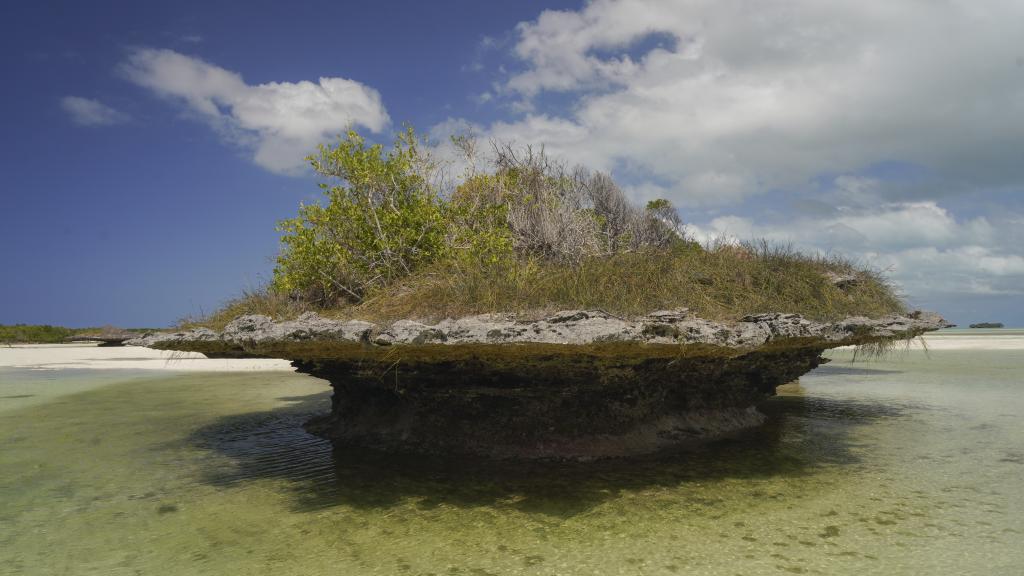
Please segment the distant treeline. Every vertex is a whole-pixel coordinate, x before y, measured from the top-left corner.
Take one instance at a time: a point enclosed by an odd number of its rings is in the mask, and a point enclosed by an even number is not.
[[[60,326],[44,325],[30,325],[24,324],[4,325],[0,324],[0,343],[6,344],[21,343],[60,343],[65,341],[68,337],[103,330],[99,327],[77,328],[69,328]],[[127,329],[133,332],[146,332],[154,330],[146,328]]]

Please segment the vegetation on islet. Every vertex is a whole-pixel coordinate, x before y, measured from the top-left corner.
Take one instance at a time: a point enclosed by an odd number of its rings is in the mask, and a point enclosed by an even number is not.
[[[792,312],[823,321],[857,314],[872,317],[905,311],[904,305],[882,274],[837,256],[809,255],[761,241],[735,242],[720,240],[703,246],[689,237],[675,207],[664,198],[636,206],[607,174],[565,166],[538,149],[493,143],[486,159],[472,137],[453,138],[464,170],[453,178],[449,163],[438,162],[410,127],[398,135],[392,148],[370,143],[353,130],[308,158],[321,178],[322,202],[300,205],[297,216],[280,222],[281,244],[272,281],[264,288],[246,293],[204,318],[188,320],[182,324],[220,327],[238,315],[258,313],[282,319],[313,309],[326,316],[381,321],[403,318],[432,319],[493,312],[537,316],[563,309],[600,309],[617,316],[636,316],[660,309],[687,307],[704,318],[727,320],[765,311]],[[836,275],[857,280],[835,285]]]

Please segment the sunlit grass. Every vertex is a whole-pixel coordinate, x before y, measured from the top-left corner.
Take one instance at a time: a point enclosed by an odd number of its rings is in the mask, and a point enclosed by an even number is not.
[[[370,294],[362,303],[318,307],[263,290],[248,292],[206,318],[189,320],[185,325],[219,328],[241,314],[263,314],[278,319],[292,318],[305,311],[313,309],[326,316],[385,322],[403,318],[430,320],[484,313],[511,313],[531,318],[566,309],[597,309],[622,317],[635,317],[658,309],[687,308],[704,319],[733,320],[748,314],[767,312],[797,313],[814,320],[834,320],[850,316],[878,317],[906,311],[903,302],[880,273],[858,267],[838,257],[811,256],[764,243],[737,245],[722,243],[711,246],[681,245],[671,250],[653,250],[586,259],[574,265],[525,258],[491,265],[466,259],[445,262],[414,274],[387,288]],[[858,279],[850,286],[839,288],[826,276],[829,272]]]

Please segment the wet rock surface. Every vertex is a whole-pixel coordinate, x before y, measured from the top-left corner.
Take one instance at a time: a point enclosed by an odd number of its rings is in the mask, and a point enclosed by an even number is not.
[[[593,310],[564,311],[539,320],[521,321],[510,315],[484,315],[445,320],[432,324],[403,320],[385,326],[359,320],[339,321],[308,313],[294,320],[275,322],[265,316],[242,316],[218,332],[206,329],[150,335],[127,343],[168,350],[194,351],[221,357],[268,357],[289,359],[299,371],[330,381],[334,391],[331,413],[310,422],[306,427],[339,445],[354,444],[389,450],[411,450],[438,453],[471,453],[497,457],[591,458],[650,452],[666,445],[717,436],[764,421],[754,405],[775,393],[775,387],[794,380],[825,361],[820,354],[828,348],[910,338],[948,325],[939,315],[922,312],[876,319],[855,317],[836,322],[814,322],[793,314],[770,313],[747,316],[736,322],[713,322],[682,309],[658,311],[632,320]]]

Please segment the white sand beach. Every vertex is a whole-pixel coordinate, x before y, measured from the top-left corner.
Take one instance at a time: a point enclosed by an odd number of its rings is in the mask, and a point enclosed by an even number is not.
[[[943,330],[914,340],[910,342],[911,349],[921,349],[926,347],[930,351],[955,350],[1024,350],[1024,330],[979,330],[975,331],[961,330]]]
[[[224,372],[253,371],[293,371],[289,361],[273,359],[210,359],[200,354],[162,351],[135,346],[113,347],[103,347],[89,343],[72,343],[68,344],[41,344],[0,346],[0,367],[40,369],[113,369]]]

